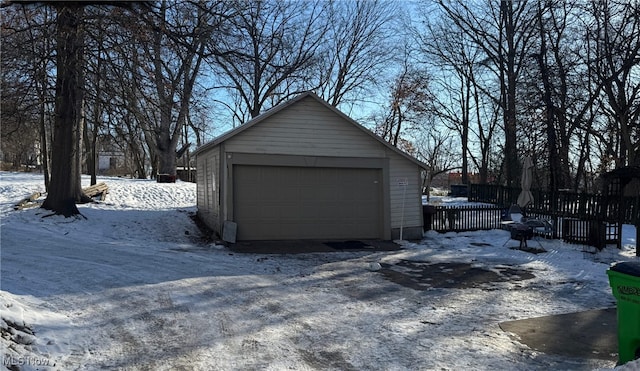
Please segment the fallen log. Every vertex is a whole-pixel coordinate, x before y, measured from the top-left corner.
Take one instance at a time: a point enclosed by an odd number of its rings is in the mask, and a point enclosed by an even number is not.
[[[23,199],[14,206],[14,210],[22,210],[26,208],[37,206],[39,204],[35,201],[41,196],[41,192],[35,192],[30,195],[30,196]]]
[[[85,188],[84,187],[83,191],[85,195],[91,198],[99,197],[100,201],[104,201],[108,192],[108,187],[106,183],[102,182]]]

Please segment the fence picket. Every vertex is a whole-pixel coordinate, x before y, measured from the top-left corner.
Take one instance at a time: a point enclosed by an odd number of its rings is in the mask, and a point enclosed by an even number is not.
[[[589,194],[566,191],[546,192],[539,190],[532,190],[535,202],[527,207],[527,212],[536,212],[555,217],[579,218],[589,220],[598,220],[610,222],[620,222],[624,224],[636,224],[640,218],[640,197],[623,197]],[[469,188],[469,202],[481,202],[493,204],[503,207],[507,207],[515,203],[520,192],[521,188],[493,185],[471,184]]]
[[[634,197],[625,197],[589,194],[566,191],[545,192],[540,190],[532,190],[534,197],[534,202],[525,209],[528,214],[540,218],[551,220],[555,227],[553,233],[554,238],[561,237],[569,242],[596,244],[600,249],[604,243],[616,243],[619,249],[621,246],[621,236],[622,224],[640,224],[640,196]],[[515,203],[520,192],[520,188],[490,185],[471,184],[468,188],[469,202],[482,202],[494,204],[503,208]]]
[[[440,232],[455,231],[459,232],[464,231],[482,230],[497,229],[501,228],[501,215],[504,208],[493,205],[465,205],[461,206],[430,206],[427,212],[425,208],[425,230],[434,230]]]

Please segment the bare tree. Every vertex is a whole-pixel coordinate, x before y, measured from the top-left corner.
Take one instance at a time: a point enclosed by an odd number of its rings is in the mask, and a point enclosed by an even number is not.
[[[617,157],[617,166],[634,165],[640,165],[640,6],[639,2],[592,1],[587,10],[594,21],[588,29],[588,37],[594,54],[590,64],[590,71],[601,86],[605,96],[605,112],[615,119],[612,123],[619,134],[619,145]]]
[[[79,214],[76,203],[90,200],[82,191],[81,184],[81,147],[83,111],[84,77],[84,19],[85,7],[93,4],[89,2],[36,2],[26,1],[21,2],[22,6],[29,6],[34,3],[44,4],[53,7],[56,11],[55,45],[56,49],[56,73],[55,114],[53,134],[51,165],[51,179],[49,184],[47,196],[42,207],[51,210],[56,214],[70,216]],[[3,7],[14,5],[10,3],[3,3]],[[109,5],[121,4],[117,2],[108,2]],[[131,4],[123,2],[123,7]]]
[[[429,79],[425,73],[413,69],[409,64],[407,57],[401,70],[390,88],[389,102],[384,109],[383,115],[377,119],[374,132],[394,146],[403,150],[408,153],[414,154],[415,149],[408,131],[414,130],[422,125],[424,121],[423,117],[427,110],[426,108],[432,99],[429,89]]]
[[[261,113],[264,108],[277,104],[309,88],[305,83],[307,72],[314,62],[326,28],[322,23],[323,2],[258,0],[249,2],[231,2],[236,8],[235,14],[223,28],[227,34],[222,38],[213,40],[215,67],[219,69],[223,83],[242,112],[246,112],[249,117],[238,115],[238,110],[234,110],[241,121],[255,117]]]
[[[448,129],[442,130],[433,121],[424,126],[426,128],[420,132],[419,136],[416,140],[417,158],[427,165],[426,173],[423,179],[423,192],[427,197],[427,201],[429,201],[430,190],[433,179],[440,174],[446,173],[459,167],[458,164],[460,160],[460,155],[455,149],[453,137]]]
[[[421,28],[414,31],[417,47],[427,68],[434,71],[432,90],[436,91],[430,104],[430,111],[439,118],[443,124],[458,134],[461,143],[462,183],[468,184],[470,161],[479,169],[481,181],[486,182],[488,176],[490,155],[497,122],[494,115],[485,118],[484,111],[494,112],[499,103],[497,97],[492,100],[487,86],[481,86],[479,82],[489,71],[484,65],[485,56],[480,48],[472,42],[464,32],[446,20],[425,18],[426,30]],[[477,142],[480,154],[475,156],[473,148]]]
[[[535,15],[529,3],[506,0],[502,0],[498,3],[493,1],[488,1],[480,3],[474,2],[470,3],[461,0],[453,1],[438,0],[437,4],[447,18],[473,42],[485,55],[485,65],[492,68],[499,85],[497,100],[501,108],[504,137],[504,164],[505,180],[507,184],[517,184],[520,166],[517,147],[517,116],[516,106],[518,99],[517,86],[521,78],[522,68],[526,65],[527,51],[530,46],[535,19]]]
[[[157,157],[155,153],[156,146],[151,124],[158,121],[157,109],[145,109],[158,105],[154,100],[153,86],[149,79],[149,69],[144,67],[146,63],[143,40],[147,30],[138,24],[131,24],[129,12],[116,8],[111,11],[103,24],[107,29],[103,47],[105,52],[102,67],[104,74],[103,78],[109,81],[102,90],[109,101],[109,109],[106,113],[104,133],[101,137],[102,146],[107,150],[119,149],[124,155],[127,165],[132,175],[145,180],[148,174],[157,174]],[[131,40],[141,40],[138,42],[131,42]]]
[[[328,29],[321,47],[321,56],[318,60],[318,94],[334,106],[338,106],[348,97],[354,98],[359,94],[365,94],[380,82],[380,77],[390,67],[390,63],[394,58],[399,34],[395,19],[400,13],[396,3],[376,0],[349,0],[330,2],[327,14]]]
[[[54,41],[51,36],[55,34],[55,13],[46,6],[15,6],[2,8],[3,25],[2,30],[2,62],[2,107],[0,111],[0,120],[2,124],[2,151],[5,157],[10,157],[16,166],[27,164],[35,166],[41,165],[44,176],[45,189],[49,183],[49,155],[48,145],[51,140],[51,123],[53,112],[55,78],[54,73]]]
[[[531,53],[537,64],[540,80],[542,84],[541,88],[543,123],[544,131],[546,135],[547,158],[549,166],[548,177],[548,186],[550,190],[554,190],[568,188],[570,181],[569,160],[570,138],[576,129],[576,125],[570,125],[568,118],[570,107],[569,97],[570,69],[576,66],[568,61],[574,54],[569,52],[565,44],[569,11],[566,4],[560,4],[557,9],[552,2],[538,2],[537,7],[537,27],[539,32],[537,41],[539,45],[538,53]],[[532,99],[533,103],[537,104],[540,99]],[[537,76],[534,76],[530,81],[535,81]]]
[[[211,54],[209,47],[215,31],[219,30],[221,20],[226,17],[224,3],[218,2],[201,3],[188,1],[170,2],[163,0],[148,14],[143,28],[134,30],[133,34],[141,43],[149,47],[138,50],[138,57],[142,58],[138,65],[137,75],[149,85],[139,90],[157,114],[151,114],[143,125],[147,125],[146,136],[155,143],[154,153],[158,162],[157,173],[176,177],[176,160],[179,155],[177,146],[181,141],[183,128],[186,123],[194,87],[204,61]]]
[[[105,25],[105,13],[101,8],[96,8],[87,15],[86,24],[87,41],[86,54],[92,57],[87,58],[85,86],[85,116],[83,130],[83,139],[85,164],[86,170],[91,178],[89,184],[93,185],[97,183],[98,161],[98,140],[100,131],[104,125],[104,113],[108,99],[105,95],[106,82],[105,53],[105,41],[107,29]]]
[[[587,164],[591,162],[591,143],[597,141],[606,153],[612,153],[615,145],[623,142],[625,122],[633,122],[633,103],[626,105],[638,98],[637,80],[633,78],[633,68],[637,69],[638,47],[638,21],[632,22],[633,12],[625,5],[597,1],[587,7],[565,2],[537,2],[537,22],[538,36],[535,41],[539,51],[530,55],[535,62],[537,73],[529,74],[524,85],[531,89],[525,106],[527,110],[537,111],[544,128],[546,154],[548,186],[551,190],[567,188],[589,187]],[[598,123],[605,121],[614,124],[615,128],[597,127]],[[617,103],[622,103],[623,108],[617,114],[615,109],[607,113],[608,106],[622,108]],[[617,12],[617,16],[611,17],[611,11]],[[624,163],[624,155],[617,158]],[[607,135],[617,132],[622,135]]]
[[[57,71],[56,86],[56,101],[54,127],[54,140],[52,144],[51,173],[51,180],[46,199],[41,207],[66,216],[80,214],[75,203],[86,201],[87,197],[83,192],[81,186],[81,175],[80,152],[83,79],[83,51],[84,47],[82,25],[84,10],[84,6],[77,3],[64,3],[56,6],[57,13],[56,46],[56,67]]]

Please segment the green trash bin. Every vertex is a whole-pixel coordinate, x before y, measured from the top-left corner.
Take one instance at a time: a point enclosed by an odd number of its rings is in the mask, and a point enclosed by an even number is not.
[[[612,290],[617,302],[618,339],[619,361],[620,365],[638,358],[640,358],[640,262],[624,262],[613,265],[607,272]]]

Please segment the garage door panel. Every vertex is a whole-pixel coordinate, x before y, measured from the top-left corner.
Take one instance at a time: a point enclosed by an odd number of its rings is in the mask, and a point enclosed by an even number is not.
[[[302,239],[363,238],[377,238],[381,236],[382,207],[381,169],[319,168],[286,167],[234,165],[234,218],[238,225],[238,240],[275,239]]]

